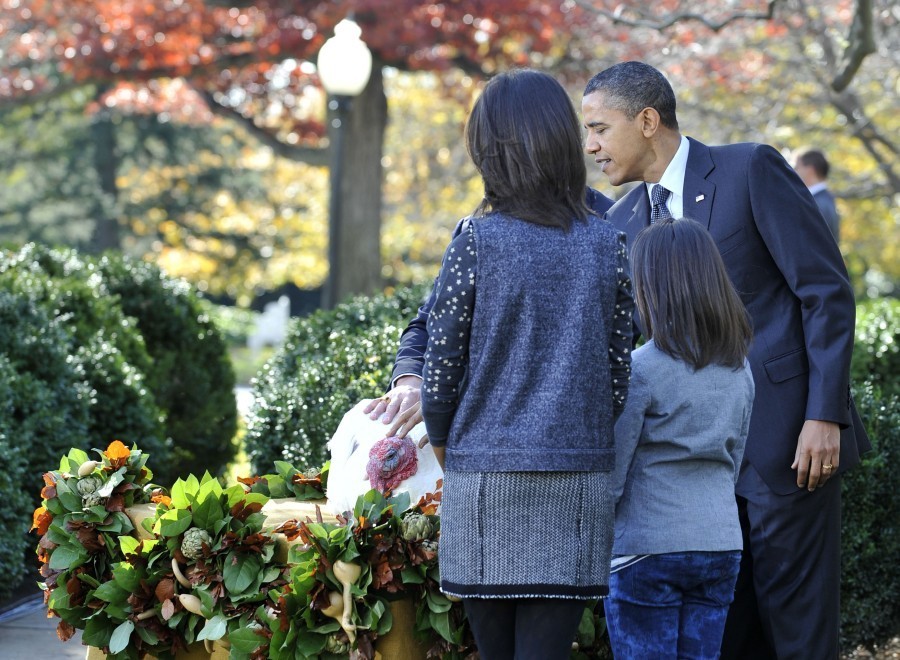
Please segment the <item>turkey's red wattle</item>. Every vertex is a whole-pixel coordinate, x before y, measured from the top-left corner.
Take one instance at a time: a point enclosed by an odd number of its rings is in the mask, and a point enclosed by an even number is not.
[[[394,488],[404,480],[416,473],[418,466],[417,448],[410,438],[389,437],[378,441],[372,447],[369,453],[369,460],[366,467],[366,473],[369,479],[371,487],[383,493]]]

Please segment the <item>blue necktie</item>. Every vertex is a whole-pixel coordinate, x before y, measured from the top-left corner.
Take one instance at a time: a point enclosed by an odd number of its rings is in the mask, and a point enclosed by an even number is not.
[[[666,206],[666,201],[671,193],[669,190],[658,184],[651,189],[651,211],[650,222],[653,224],[659,221],[672,218],[671,214]]]

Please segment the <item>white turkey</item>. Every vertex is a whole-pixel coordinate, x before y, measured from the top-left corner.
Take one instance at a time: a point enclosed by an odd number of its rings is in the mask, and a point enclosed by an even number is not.
[[[444,476],[430,445],[419,449],[418,443],[425,434],[425,425],[421,423],[414,427],[405,438],[385,437],[389,426],[378,420],[371,419],[362,410],[370,400],[363,400],[346,414],[328,444],[331,456],[331,462],[326,489],[327,507],[334,514],[352,511],[359,496],[374,488],[383,493],[389,490],[394,494],[408,492],[413,505],[424,494],[437,491],[437,481]]]

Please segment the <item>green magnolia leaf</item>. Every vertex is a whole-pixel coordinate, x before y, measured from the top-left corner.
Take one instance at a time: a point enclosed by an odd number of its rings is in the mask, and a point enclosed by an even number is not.
[[[416,567],[408,566],[402,569],[401,574],[402,582],[405,584],[421,584],[425,582],[425,578],[421,575]]]
[[[289,481],[287,481],[279,475],[266,475],[265,480],[268,490],[269,497],[273,498],[287,498],[291,496],[292,492],[288,486]]]
[[[105,617],[98,617],[96,616],[89,619],[86,624],[82,636],[82,642],[86,645],[96,647],[103,647],[108,646],[111,637],[115,628],[109,620]]]
[[[77,466],[79,466],[90,458],[87,452],[81,449],[77,448],[71,448],[67,455],[68,459]]]
[[[231,551],[226,557],[223,570],[224,586],[234,595],[240,595],[252,585],[257,580],[261,580],[262,564],[261,560],[257,555],[238,554]]]
[[[220,614],[216,614],[212,618],[208,619],[197,637],[198,640],[217,640],[223,637],[227,630],[227,620],[225,616]]]
[[[308,657],[317,655],[324,650],[327,640],[327,636],[311,633],[299,635],[296,642],[296,651]]]
[[[87,584],[92,588],[97,588],[101,583],[93,576],[87,573],[79,573],[77,576],[79,580]]]
[[[267,641],[265,636],[257,633],[257,629],[248,627],[249,628],[241,628],[234,631],[229,634],[227,639],[231,644],[232,653],[236,652],[246,654],[250,654],[255,650],[263,643]]]
[[[116,584],[127,592],[132,593],[138,590],[142,577],[142,573],[127,563],[123,562],[115,565],[113,569],[113,578]]]
[[[219,482],[212,477],[207,471],[202,480],[201,485],[197,493],[197,499],[199,503],[213,496],[217,501],[223,490]]]
[[[192,519],[191,512],[185,509],[172,509],[165,512],[154,527],[154,531],[158,531],[162,536],[171,537],[177,536],[181,534],[191,525]]]
[[[124,475],[126,471],[126,467],[121,467],[116,472],[109,476],[107,482],[96,492],[102,497],[110,497],[115,487],[124,481]]]
[[[292,464],[284,461],[276,460],[274,464],[277,474],[285,480],[289,482],[291,481],[293,477],[298,471]]]
[[[80,544],[76,545],[70,543],[59,546],[53,550],[50,558],[49,567],[54,570],[63,570],[76,568],[84,563],[88,558],[88,554]]]
[[[430,590],[426,592],[426,601],[429,608],[432,612],[440,613],[449,611],[452,606],[452,602],[439,592]]]
[[[378,600],[373,606],[373,614],[377,613],[377,624],[376,631],[378,635],[383,635],[390,631],[393,623],[393,618],[391,610],[385,606],[384,601]]]
[[[429,621],[433,629],[441,635],[441,637],[450,642],[454,642],[451,636],[449,617],[449,613],[445,611],[441,612],[429,611]]]
[[[111,603],[116,602],[123,602],[127,599],[131,592],[127,591],[114,581],[102,583],[98,588],[94,590],[93,595],[101,600]]]
[[[82,499],[80,495],[74,492],[66,485],[65,481],[61,480],[56,483],[57,493],[57,497],[63,506],[69,511],[81,511],[82,507]]]
[[[112,654],[118,653],[124,650],[128,647],[130,638],[134,628],[134,624],[131,620],[126,620],[117,627],[112,634],[109,645],[109,649]]]
[[[273,582],[272,581],[278,578],[281,572],[281,568],[277,566],[268,566],[265,570],[262,580],[263,583]]]
[[[136,628],[137,633],[142,640],[149,645],[155,645],[159,642],[159,638],[157,634],[150,629],[142,626]]]
[[[193,524],[197,527],[206,530],[211,530],[217,521],[222,519],[225,513],[220,501],[219,494],[211,495],[199,500],[199,503],[195,506],[192,513],[193,517]],[[218,486],[217,482],[207,482],[214,483]],[[207,487],[204,484],[203,488]]]
[[[190,504],[189,495],[194,495],[198,492],[200,485],[195,476],[191,474],[186,480],[179,479],[173,484],[170,497],[171,497],[173,506],[177,508],[187,508]]]
[[[137,548],[140,542],[138,539],[130,536],[119,536],[118,538],[120,547],[124,555],[128,555],[135,554]]]

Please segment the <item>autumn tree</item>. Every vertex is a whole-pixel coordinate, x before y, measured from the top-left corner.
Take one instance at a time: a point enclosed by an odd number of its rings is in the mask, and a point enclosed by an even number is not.
[[[267,0],[34,1],[2,0],[0,104],[20,106],[80,89],[91,95],[91,144],[100,202],[93,215],[104,220],[94,240],[98,247],[115,243],[124,204],[117,189],[125,169],[139,177],[140,169],[120,163],[121,135],[106,125],[121,126],[121,116],[145,114],[163,121],[207,122],[214,115],[242,128],[238,141],[246,136],[270,147],[275,158],[305,166],[326,165],[325,103],[311,62],[338,20],[353,12],[376,59],[368,87],[355,102],[345,141],[344,237],[340,271],[358,278],[341,284],[344,290],[372,290],[380,280],[379,240],[383,205],[393,192],[382,195],[385,166],[383,141],[388,115],[382,71],[434,71],[444,94],[462,77],[476,81],[510,65],[527,64],[551,70],[571,84],[574,97],[589,74],[623,58],[642,58],[662,68],[676,82],[683,107],[694,112],[693,133],[707,140],[761,139],[787,149],[828,124],[849,134],[850,146],[861,144],[864,187],[845,186],[848,194],[896,195],[896,160],[889,113],[897,85],[886,85],[881,100],[871,88],[885,71],[896,71],[896,16],[888,0],[834,0],[813,5],[800,0],[747,0],[731,2],[665,0],[653,4],[599,0],[432,3],[419,0],[345,0],[338,2]],[[251,241],[233,241],[201,222],[209,213],[175,212],[142,223],[160,227],[157,237],[161,253],[181,256],[188,245],[208,284],[217,281],[215,263],[275,263],[279,251],[296,250],[296,245],[269,240],[285,223],[273,221]],[[297,196],[272,201],[269,193],[251,201],[218,194],[201,204],[224,218],[272,217],[268,203],[285,211]],[[184,189],[199,167],[172,168],[147,190]],[[443,174],[438,161],[423,165],[419,157],[415,179],[423,189],[446,190],[447,185],[425,179]],[[789,111],[803,106],[830,107],[825,123]],[[388,277],[404,271],[402,252],[386,252]],[[407,154],[388,167],[405,167],[417,158]],[[417,215],[407,201],[406,219]],[[426,154],[432,145],[418,140]],[[246,151],[241,159],[259,161]],[[265,176],[278,180],[273,168]]]
[[[374,290],[380,282],[379,240],[381,220],[382,148],[387,116],[382,70],[386,66],[404,70],[445,70],[456,67],[481,77],[511,65],[529,63],[534,55],[549,50],[573,15],[567,5],[538,3],[528,0],[435,4],[419,0],[334,2],[155,0],[140,3],[120,0],[39,0],[25,4],[17,0],[3,0],[4,76],[0,85],[0,100],[17,105],[91,84],[95,94],[93,146],[98,185],[113,208],[119,200],[115,177],[118,170],[113,113],[124,105],[137,112],[201,114],[204,109],[239,122],[278,155],[306,162],[324,162],[324,132],[320,105],[305,102],[308,88],[319,84],[309,64],[337,22],[352,12],[376,61],[368,85],[354,104],[346,129],[346,167],[342,224],[347,239],[340,246],[340,271],[353,277],[339,284],[339,293]],[[99,212],[95,242],[97,249],[118,245],[118,219]],[[184,80],[197,97],[165,98],[166,81]]]

